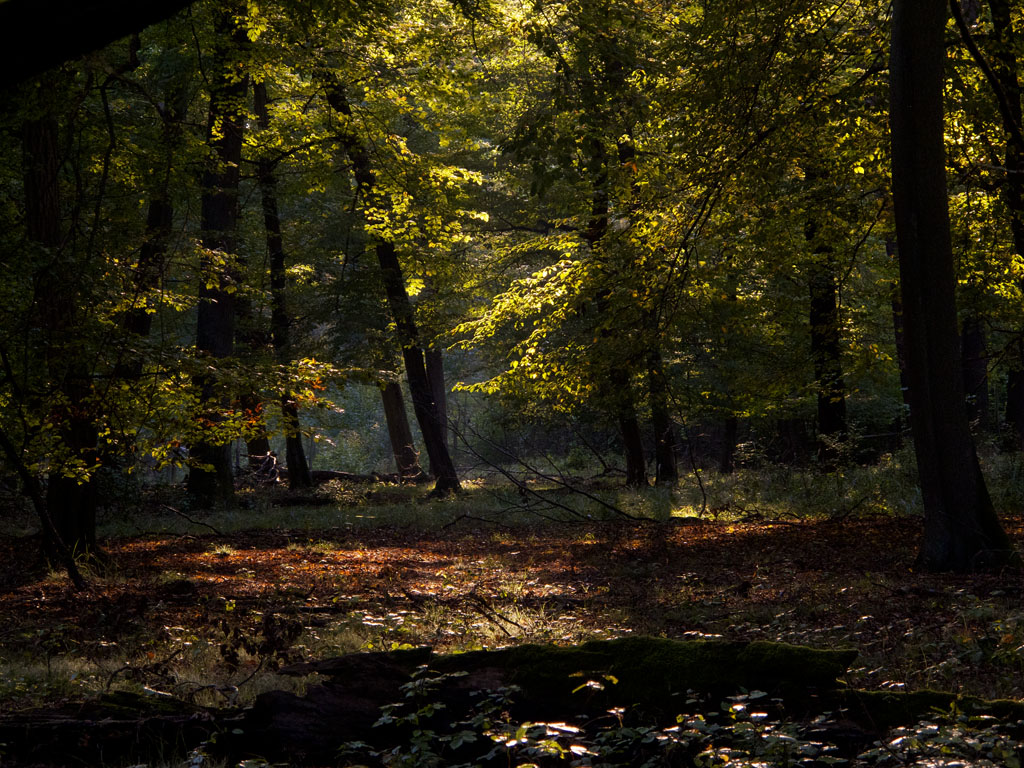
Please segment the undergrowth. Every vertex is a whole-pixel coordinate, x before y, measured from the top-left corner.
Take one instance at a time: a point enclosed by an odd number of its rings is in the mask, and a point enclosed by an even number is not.
[[[934,576],[913,571],[918,502],[905,452],[876,464],[823,474],[784,468],[741,469],[731,475],[689,475],[674,489],[625,490],[613,479],[517,477],[518,486],[487,476],[468,481],[463,495],[427,502],[424,488],[382,484],[328,487],[329,506],[277,507],[280,492],[249,492],[242,509],[205,512],[187,509],[163,489],[148,507],[104,511],[99,531],[114,566],[89,573],[91,591],[73,594],[63,576],[31,564],[24,520],[11,516],[1,540],[10,569],[0,601],[0,701],[9,710],[124,690],[175,697],[212,706],[245,705],[266,689],[304,690],[307,679],[276,674],[281,665],[356,651],[427,645],[449,652],[532,642],[563,644],[626,634],[780,640],[823,647],[855,646],[861,653],[848,682],[871,689],[943,688],[986,697],[1024,698],[1024,585],[1018,575]],[[1004,508],[1019,501],[1020,459],[988,453],[984,457],[994,499]],[[1020,518],[1006,518],[1018,547],[1024,539]],[[539,723],[523,731],[524,744],[540,738]],[[676,736],[660,730],[651,744],[668,745]],[[583,746],[597,754],[596,734]],[[572,739],[544,732],[561,745]]]

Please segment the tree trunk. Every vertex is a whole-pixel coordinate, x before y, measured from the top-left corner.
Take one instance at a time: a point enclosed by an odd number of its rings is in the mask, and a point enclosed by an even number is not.
[[[1007,137],[1004,161],[1006,171],[1000,188],[1003,201],[1010,216],[1010,229],[1016,254],[1024,256],[1024,159],[1024,148],[1019,139],[1022,123],[1021,92],[1017,54],[1018,41],[1011,14],[1011,3],[1007,0],[989,0],[993,26],[992,55],[992,68],[1005,104],[1005,110],[1000,110],[1004,132]],[[1024,447],[1024,345],[1017,341],[1007,349],[1009,368],[1007,380],[1005,419],[1014,436],[1013,445],[1018,449]]]
[[[825,468],[834,468],[840,457],[840,445],[845,439],[847,431],[846,394],[841,361],[839,316],[834,263],[831,246],[817,245],[814,249],[815,258],[810,265],[809,274],[810,306],[809,317],[812,357],[817,388],[817,451],[819,464]]]
[[[145,239],[141,247],[139,259],[133,274],[133,281],[136,295],[132,305],[123,315],[121,323],[124,330],[141,338],[149,337],[153,315],[149,310],[147,294],[159,286],[173,221],[173,205],[169,198],[169,191],[166,186],[156,192],[148,207]],[[137,358],[121,365],[116,375],[126,378],[137,378],[141,373],[141,358]]]
[[[291,362],[291,318],[287,310],[286,279],[286,254],[284,250],[278,202],[275,164],[270,158],[260,157],[257,169],[261,195],[265,234],[270,266],[271,323],[271,339],[277,361],[281,366]],[[298,405],[287,383],[280,397],[283,430],[286,442],[286,463],[290,490],[312,488],[312,479],[302,440]],[[254,83],[254,105],[259,127],[263,130],[269,129],[268,99],[266,85],[261,81]]]
[[[133,286],[135,293],[132,304],[120,319],[123,330],[140,338],[148,337],[151,330],[153,315],[148,294],[159,287],[164,273],[167,251],[172,232],[174,210],[171,195],[171,179],[181,139],[183,114],[187,109],[186,90],[173,82],[164,89],[164,108],[162,114],[161,165],[154,184],[148,191],[149,198],[144,239],[133,275]],[[138,378],[142,371],[142,355],[136,352],[134,356],[119,361],[115,374],[123,378]]]
[[[445,425],[441,421],[430,380],[428,376],[424,354],[417,342],[418,334],[397,253],[392,243],[382,241],[377,244],[376,250],[382,274],[389,307],[403,345],[402,351],[415,415],[423,438],[435,483],[434,494],[443,495],[461,490],[457,474],[447,446]]]
[[[445,426],[441,421],[428,374],[423,350],[420,345],[413,307],[407,292],[403,273],[394,243],[377,237],[375,249],[390,313],[396,325],[415,414],[436,482],[431,495],[444,495],[458,492],[462,489],[445,438]],[[360,193],[367,202],[373,203],[376,192],[376,177],[365,149],[354,133],[346,132],[342,139],[353,166],[353,171]],[[351,110],[344,92],[338,85],[328,85],[327,98],[331,107],[347,118],[351,118]]]
[[[643,446],[642,435],[636,414],[631,403],[622,407],[619,418],[619,423],[626,462],[626,484],[630,487],[647,487],[648,481]]]
[[[403,479],[418,481],[424,474],[419,464],[419,457],[415,449],[404,400],[400,384],[396,381],[388,381],[381,384],[381,394],[387,427],[398,476]]]
[[[237,7],[219,8],[215,23],[216,41],[212,59],[212,76],[207,141],[214,153],[214,159],[203,175],[201,207],[201,241],[202,249],[196,345],[199,355],[217,359],[229,358],[233,352],[235,325],[235,292],[240,276],[234,263],[239,212],[239,175],[249,79],[247,74],[238,77],[238,53],[247,43],[246,31],[236,23]],[[192,447],[193,464],[188,479],[188,492],[194,505],[204,507],[231,502],[234,497],[230,442],[202,442]],[[213,376],[196,377],[205,418],[214,424],[221,420],[217,411],[222,405]]]
[[[45,504],[50,524],[44,526],[46,555],[60,557],[65,551],[77,555],[95,553],[97,549],[95,534],[96,495],[93,477],[97,461],[97,431],[91,419],[87,400],[90,388],[89,372],[79,360],[68,359],[68,355],[80,354],[71,335],[77,326],[77,304],[74,286],[78,285],[61,254],[58,131],[57,118],[49,115],[23,125],[24,177],[28,239],[45,250],[49,263],[37,276],[36,326],[44,332],[41,343],[48,380],[57,384],[60,394],[56,401],[60,410],[50,416],[59,426],[61,438],[69,454],[70,462],[52,461]]]
[[[984,327],[979,317],[972,314],[963,320],[962,331],[963,378],[967,404],[968,420],[984,431],[990,426],[989,409],[987,340]]]
[[[968,571],[1016,562],[1016,555],[993,510],[970,434],[962,387],[960,351],[955,298],[955,276],[949,226],[944,157],[943,104],[944,33],[947,14],[945,0],[895,0],[892,24],[891,95],[892,173],[914,442],[925,513],[924,534],[918,558],[920,567],[940,571]]]
[[[442,426],[446,441],[453,432],[449,427],[448,408],[448,389],[445,379],[443,353],[440,348],[430,347],[425,350],[425,361],[428,377],[430,381],[431,389],[438,412],[438,416]],[[456,445],[454,437],[451,442],[453,453]],[[435,474],[431,468],[431,474]]]
[[[626,484],[631,487],[640,487],[648,484],[642,438],[638,422],[628,360],[616,360],[609,368],[606,395],[609,399],[618,424],[622,441],[626,466]],[[610,204],[608,189],[607,155],[602,142],[599,138],[592,138],[590,148],[592,184],[591,215],[582,237],[589,244],[592,254],[596,255],[608,231]],[[604,316],[608,310],[609,299],[607,290],[598,295],[596,301],[598,317]],[[600,332],[601,338],[610,339],[613,333],[605,326]]]
[[[735,469],[735,461],[736,447],[738,432],[738,419],[734,416],[730,416],[722,421],[722,430],[723,434],[718,463],[718,469],[721,474],[731,474]]]
[[[656,483],[675,485],[678,479],[675,430],[670,416],[668,404],[668,383],[664,372],[661,352],[656,343],[652,343],[648,356],[648,386],[655,440]]]

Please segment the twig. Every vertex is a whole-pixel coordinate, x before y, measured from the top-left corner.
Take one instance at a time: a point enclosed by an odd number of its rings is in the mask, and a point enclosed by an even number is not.
[[[474,516],[467,513],[464,513],[455,518],[451,521],[443,526],[442,525],[442,530],[446,530],[462,520],[468,520],[498,525],[497,521],[491,520],[484,518]]]
[[[479,595],[471,594],[469,596],[470,601],[476,604],[478,611],[486,618],[490,619],[495,626],[496,626],[510,638],[514,636],[499,622],[504,621],[517,627],[524,632],[526,631],[524,627],[516,621],[505,616],[489,605]]]
[[[618,507],[583,489],[579,488],[567,481],[543,472],[494,442],[485,438],[474,432],[474,436],[486,442],[501,453],[521,466],[529,472],[558,485],[574,493],[581,495],[618,515],[627,519],[639,522],[649,522],[646,518],[638,517],[630,514]],[[490,462],[472,448],[462,432],[453,428],[456,435],[474,457],[488,464],[506,477],[522,491],[541,499],[547,503],[570,512],[581,519],[587,519],[587,517],[567,506],[549,499],[540,492],[530,488],[516,479],[505,469]]]
[[[178,509],[166,504],[161,504],[160,506],[169,511],[170,511],[183,518],[194,525],[203,526],[209,529],[217,535],[224,536],[225,534],[210,524],[200,521],[194,519]]]

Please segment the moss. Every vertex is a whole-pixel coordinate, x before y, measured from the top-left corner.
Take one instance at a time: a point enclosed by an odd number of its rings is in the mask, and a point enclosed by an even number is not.
[[[636,705],[657,709],[673,708],[679,703],[677,697],[689,690],[726,694],[757,688],[772,692],[806,695],[809,688],[835,688],[837,678],[844,673],[857,653],[851,650],[829,651],[769,642],[685,641],[644,637],[630,637],[607,641],[592,641],[576,647],[525,645],[497,651],[483,651],[434,658],[430,666],[440,672],[469,671],[471,684],[482,678],[521,686],[530,700],[547,702],[554,708],[570,705]]]
[[[1003,721],[1024,720],[1024,702],[1009,700],[987,700],[975,697],[965,697],[949,692],[930,690],[907,692],[849,690],[837,693],[841,705],[845,707],[850,718],[868,728],[879,731],[898,725],[909,725],[920,721],[963,714],[970,716],[991,716]]]

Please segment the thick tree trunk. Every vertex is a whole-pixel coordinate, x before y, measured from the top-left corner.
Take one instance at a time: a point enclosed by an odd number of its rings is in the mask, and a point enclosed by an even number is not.
[[[944,0],[895,0],[892,25],[891,94],[892,171],[905,334],[912,413],[912,425],[925,518],[919,565],[930,570],[967,571],[1013,563],[1017,559],[992,507],[970,435],[964,399],[957,323],[954,264],[950,239],[944,156],[943,109],[944,32],[948,9]]]
[[[219,9],[215,25],[216,40],[211,69],[213,74],[207,140],[214,153],[214,159],[203,175],[201,207],[201,241],[202,249],[196,345],[198,353],[219,360],[233,355],[235,325],[235,294],[240,275],[234,263],[239,212],[239,176],[249,80],[247,74],[239,77],[239,52],[247,43],[246,31],[237,25],[238,9],[232,5]],[[195,506],[204,507],[231,502],[234,496],[230,442],[204,442],[192,446],[193,465],[188,478],[188,492]],[[215,382],[211,376],[202,376],[196,381],[207,419],[216,424],[221,400],[217,395]]]
[[[834,260],[831,246],[819,244],[814,247],[814,259],[809,266],[809,281],[810,303],[809,316],[811,352],[817,389],[817,452],[819,464],[825,468],[834,468],[840,457],[841,445],[847,434],[846,393],[841,361],[840,328]],[[815,228],[811,227],[807,239],[813,239]]]
[[[448,405],[448,389],[445,378],[443,353],[440,348],[430,347],[425,350],[425,361],[427,372],[438,413],[439,420],[443,426],[446,441],[452,432],[449,428]],[[453,454],[456,445],[454,436],[451,442]]]
[[[403,479],[417,481],[425,475],[419,464],[419,458],[414,446],[413,436],[410,427],[401,386],[397,381],[388,381],[381,384],[381,394],[387,427],[398,476]]]
[[[404,276],[394,243],[378,238],[375,248],[390,314],[395,322],[400,343],[414,410],[435,479],[434,496],[458,492],[462,489],[445,438],[445,426],[441,421],[428,374],[423,350],[420,345],[413,307],[406,289]],[[354,133],[345,132],[343,142],[353,166],[353,172],[361,195],[371,203],[376,193],[376,176],[365,148]],[[351,117],[351,110],[344,92],[339,86],[327,87],[327,98],[330,106],[346,118]]]
[[[619,418],[619,426],[622,438],[626,464],[626,484],[630,487],[645,487],[649,484],[646,472],[646,464],[643,447],[642,435],[637,417],[631,403],[621,407]]]
[[[59,412],[53,415],[72,463],[54,461],[51,465],[46,501],[49,524],[45,526],[47,555],[57,556],[70,552],[77,556],[96,552],[95,524],[96,498],[93,476],[97,460],[97,430],[91,420],[87,400],[90,388],[89,375],[83,364],[67,356],[81,353],[72,338],[77,322],[76,280],[61,254],[58,133],[58,121],[53,115],[26,122],[23,128],[24,178],[28,238],[45,252],[50,263],[37,274],[37,318],[34,323],[44,333],[40,342],[48,377],[59,389]],[[87,474],[83,479],[75,463],[81,463]]]
[[[730,416],[723,420],[722,425],[722,442],[719,456],[718,465],[719,472],[723,474],[731,474],[735,469],[735,459],[738,430],[738,419],[734,416]]]

